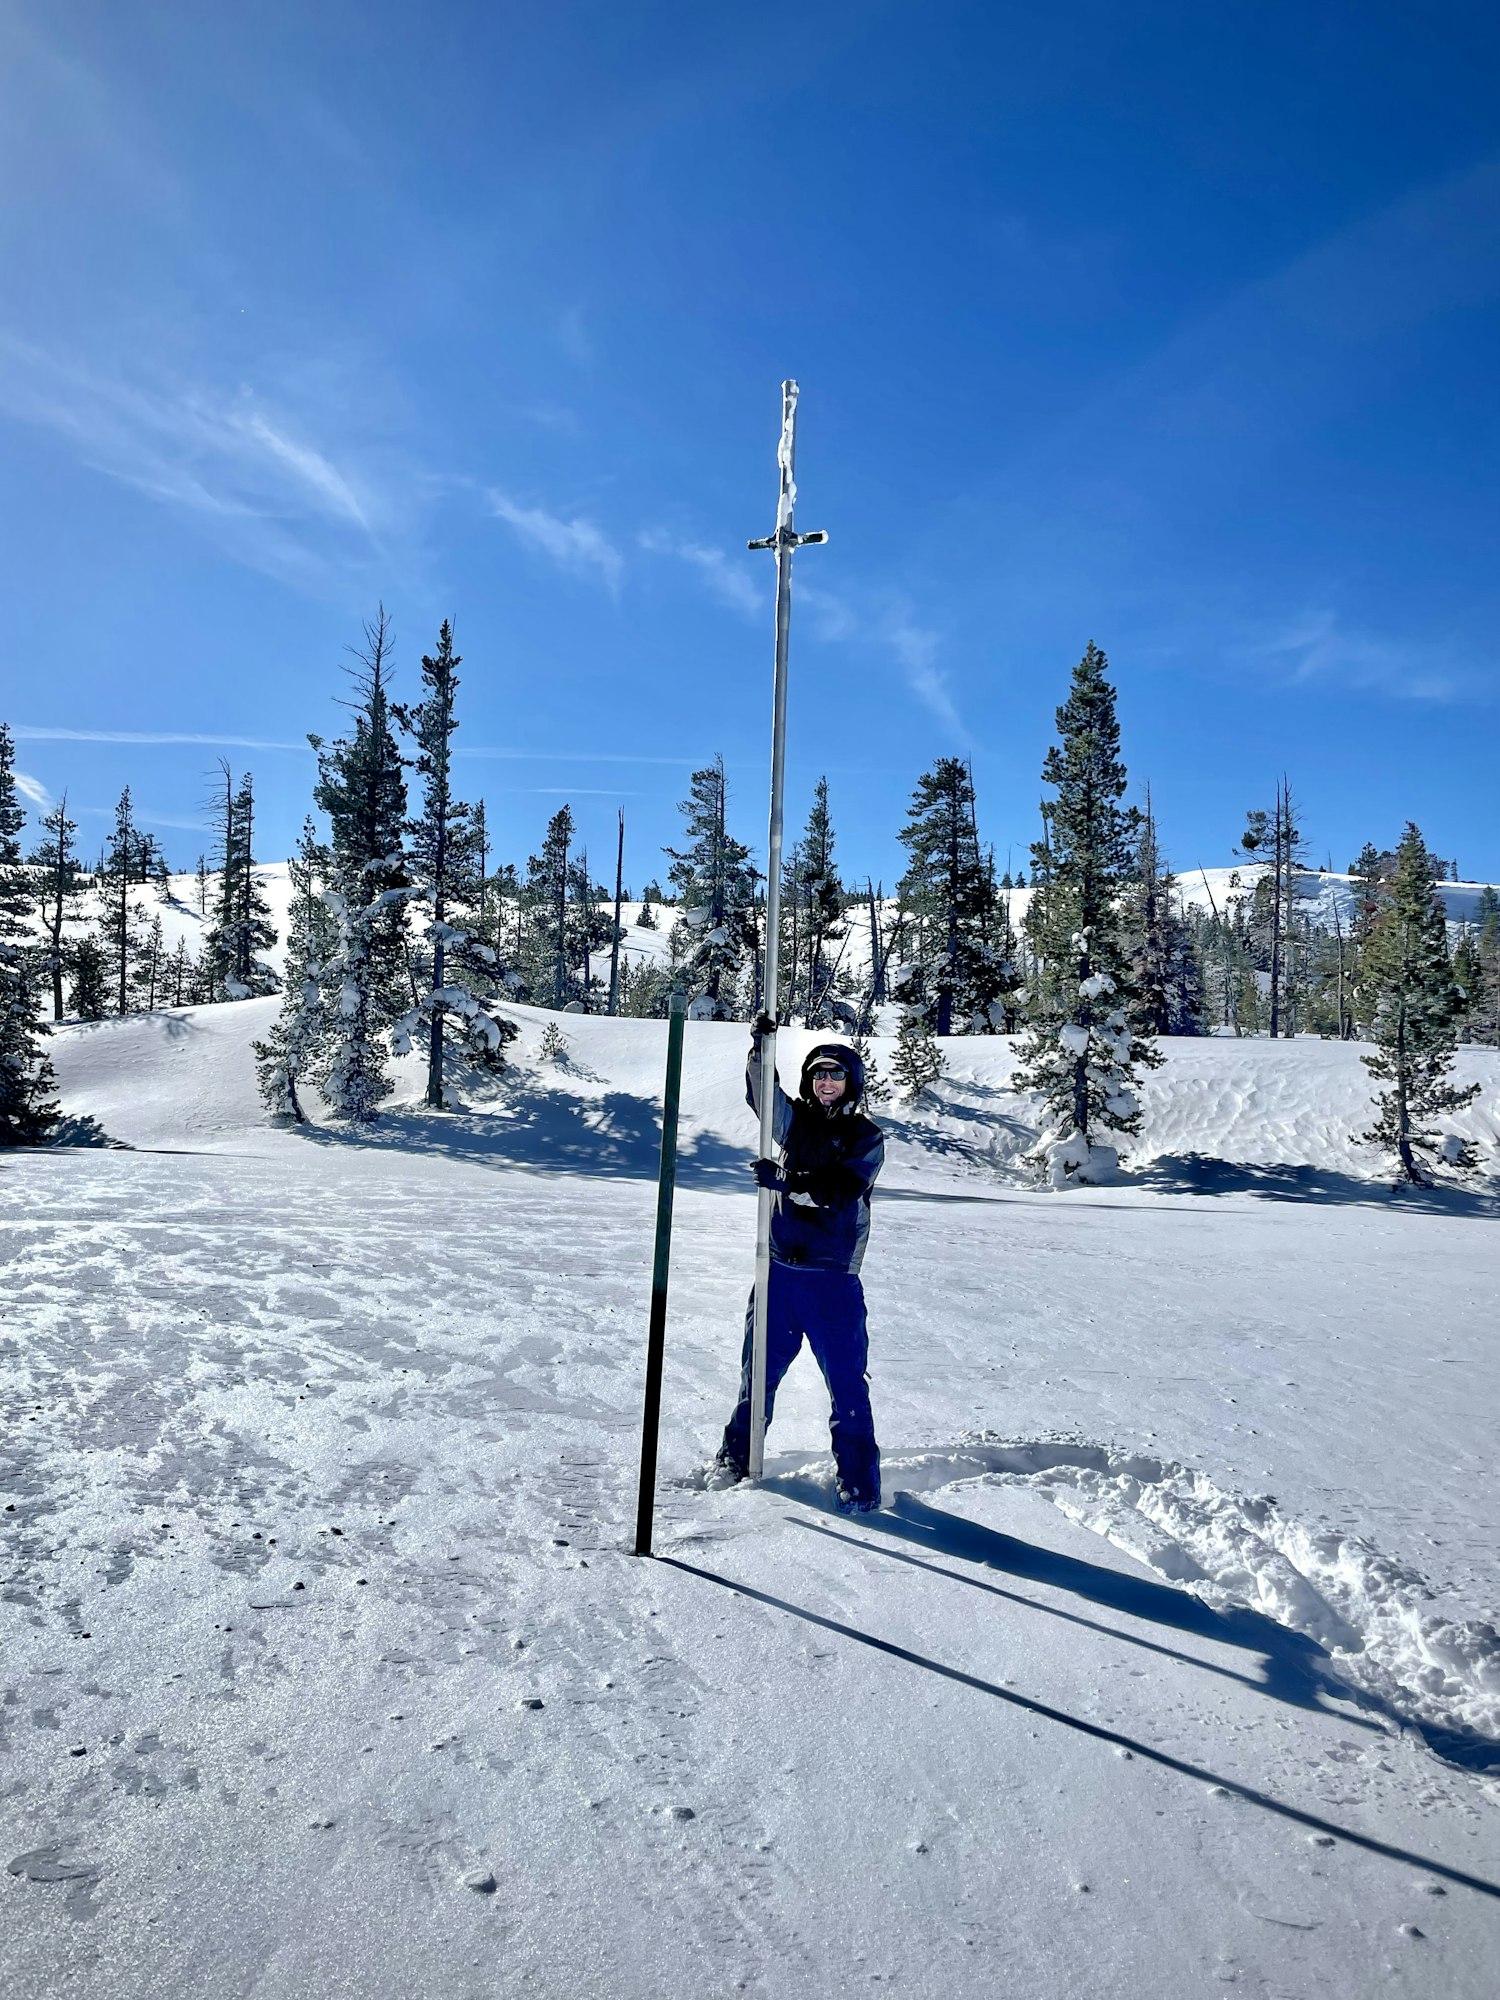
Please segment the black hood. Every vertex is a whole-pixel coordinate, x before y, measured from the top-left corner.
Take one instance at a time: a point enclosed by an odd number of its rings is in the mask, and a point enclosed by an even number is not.
[[[821,1058],[831,1058],[845,1070],[848,1081],[844,1095],[839,1101],[835,1115],[851,1112],[859,1107],[863,1096],[865,1078],[862,1059],[856,1050],[847,1044],[839,1042],[820,1042],[809,1051],[802,1066],[799,1094],[800,1100],[821,1110],[813,1091],[810,1076],[811,1065]]]

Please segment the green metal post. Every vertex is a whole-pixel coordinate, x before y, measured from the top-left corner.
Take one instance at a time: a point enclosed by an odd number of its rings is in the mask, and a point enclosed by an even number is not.
[[[652,1290],[649,1324],[635,1555],[648,1556],[651,1550],[675,1178],[681,1071],[686,1001],[675,994],[670,1003]]]

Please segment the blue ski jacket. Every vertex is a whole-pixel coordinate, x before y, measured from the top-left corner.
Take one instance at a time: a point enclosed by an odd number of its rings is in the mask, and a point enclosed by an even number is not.
[[[864,1081],[863,1065],[856,1051],[843,1043],[821,1043],[811,1050],[804,1061],[797,1100],[789,1100],[778,1079],[774,1079],[773,1129],[787,1186],[777,1196],[771,1221],[771,1256],[779,1263],[820,1271],[858,1273],[869,1233],[871,1190],[883,1164],[884,1142],[880,1129],[861,1109]],[[844,1067],[848,1078],[844,1095],[831,1110],[824,1110],[813,1094],[808,1071],[817,1058],[831,1056]],[[753,1041],[746,1071],[746,1101],[760,1114],[763,1053],[758,1039]]]

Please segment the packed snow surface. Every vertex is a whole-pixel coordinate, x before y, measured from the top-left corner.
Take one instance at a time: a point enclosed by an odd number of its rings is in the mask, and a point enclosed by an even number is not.
[[[1369,1081],[1352,1048],[1318,1042],[1182,1041],[1142,1086],[1143,1129],[1115,1185],[1051,1194],[1021,1164],[1037,1133],[1004,1039],[949,1042],[946,1074],[918,1104],[879,1106],[890,1144],[865,1269],[886,1507],[849,1522],[833,1512],[822,1384],[804,1355],[782,1391],[761,1486],[710,1492],[702,1478],[733,1395],[754,1225],[741,1029],[693,1023],[687,1041],[654,1562],[632,1556],[664,1027],[568,1016],[558,1060],[539,1056],[547,1016],[521,1009],[512,1077],[459,1113],[422,1111],[416,1062],[372,1136],[265,1126],[248,1053],[275,1000],[66,1028],[52,1049],[81,1145],[0,1162],[7,1311],[0,1333],[0,1988],[9,2000],[96,1996],[939,1996],[1439,1995],[1488,2000],[1500,1954],[1500,1639],[1494,1631],[1498,1057],[1461,1053],[1483,1094],[1453,1125],[1478,1143],[1486,1177],[1474,1190],[1401,1197],[1368,1147]],[[783,1035],[782,1069],[794,1074],[808,1038]]]

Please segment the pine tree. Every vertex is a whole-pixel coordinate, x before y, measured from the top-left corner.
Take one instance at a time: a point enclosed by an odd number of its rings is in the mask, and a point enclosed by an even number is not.
[[[38,1144],[45,1140],[59,1113],[51,1094],[55,1082],[44,1039],[49,1030],[39,1013],[43,966],[28,923],[34,894],[22,861],[20,835],[26,819],[14,777],[14,747],[10,728],[0,723],[0,1147]]]
[[[540,852],[528,858],[527,873],[521,893],[521,947],[518,956],[525,994],[535,1003],[561,1011],[577,996],[578,965],[582,958],[570,898],[574,874],[572,855],[574,824],[571,808],[565,804],[549,820]]]
[[[50,983],[54,1021],[64,1018],[64,976],[70,954],[65,925],[76,918],[81,884],[75,840],[77,825],[67,815],[67,793],[41,822],[46,837],[34,850],[30,859],[35,870],[40,911],[47,938],[45,970]]]
[[[547,1025],[538,1047],[539,1058],[555,1065],[565,1062],[567,1056],[568,1044],[555,1021]]]
[[[1470,1006],[1471,1027],[1475,1039],[1490,1046],[1500,1045],[1500,899],[1492,886],[1486,885],[1481,893],[1476,910],[1476,953],[1479,971],[1478,991]]]
[[[173,994],[172,1006],[181,1007],[187,1002],[191,987],[191,966],[185,937],[180,936],[171,960],[170,975]]]
[[[1048,750],[1041,775],[1057,796],[1043,807],[1045,837],[1033,847],[1033,894],[1026,923],[1041,970],[1015,1084],[1040,1095],[1050,1121],[1033,1158],[1057,1187],[1108,1176],[1119,1160],[1112,1139],[1139,1129],[1135,1069],[1161,1061],[1151,1044],[1132,1036],[1128,1016],[1137,999],[1125,949],[1126,900],[1133,875],[1141,815],[1118,804],[1126,789],[1113,687],[1105,677],[1108,661],[1091,641],[1073,676],[1069,699],[1056,711],[1060,742]]]
[[[978,840],[972,775],[961,759],[942,758],[918,782],[900,838],[910,858],[900,889],[902,909],[916,919],[919,945],[906,991],[922,1003],[936,1034],[1002,1031],[1015,1008],[1011,996],[1020,983],[1007,919],[1002,927],[992,859],[982,852]]]
[[[1202,1032],[1203,980],[1192,930],[1183,916],[1176,893],[1176,880],[1160,848],[1148,786],[1138,847],[1133,916],[1132,967],[1137,996],[1131,1009],[1131,1024],[1145,1035],[1196,1035]]]
[[[153,914],[146,928],[135,976],[136,992],[144,1011],[155,1012],[164,983],[166,959],[163,930],[160,914]]]
[[[261,1099],[272,1117],[305,1124],[307,1118],[298,1095],[298,1085],[315,1076],[329,1046],[331,1027],[324,1008],[321,983],[324,969],[338,951],[337,923],[323,893],[332,871],[332,857],[327,847],[318,841],[313,821],[306,819],[296,855],[288,864],[291,886],[283,1004],[267,1037],[253,1043]]]
[[[373,1119],[391,1086],[385,1067],[384,1035],[406,1005],[405,906],[408,896],[403,846],[407,796],[401,761],[392,733],[388,687],[391,631],[383,606],[365,627],[363,648],[355,649],[353,733],[328,745],[311,737],[320,762],[315,801],[330,821],[334,887],[323,892],[338,925],[337,949],[323,969],[325,1008],[332,1026],[332,1054],[321,1088],[335,1114],[361,1124]]]
[[[688,995],[696,1018],[733,1019],[740,1002],[741,976],[755,967],[757,951],[756,877],[749,849],[727,831],[727,787],[722,756],[716,756],[712,764],[691,774],[689,797],[679,804],[689,839],[683,850],[663,849],[673,863],[668,877],[677,892],[682,915],[674,928],[678,958],[675,969],[678,989]]]
[[[414,765],[422,783],[422,812],[407,825],[410,873],[427,906],[425,947],[419,955],[424,990],[393,1030],[393,1049],[399,1056],[420,1040],[427,1060],[426,1102],[438,1110],[457,1103],[456,1069],[468,1063],[503,1066],[503,1043],[516,1033],[513,1024],[497,1018],[488,1004],[497,969],[496,951],[479,934],[483,868],[472,809],[452,793],[452,737],[458,726],[455,707],[460,657],[454,653],[451,624],[443,621],[435,654],[420,661],[426,698],[414,707],[394,706],[392,713],[418,747]],[[466,911],[474,911],[473,929],[461,921]]]
[[[853,1046],[860,1058],[864,1071],[864,1101],[871,1106],[884,1102],[890,1097],[890,1086],[879,1071],[872,1050],[870,1033],[861,1027],[854,1032]],[[931,1052],[937,1056],[939,1075],[942,1067],[941,1053],[933,1042]]]
[[[1372,1077],[1390,1087],[1376,1099],[1377,1122],[1359,1138],[1396,1154],[1402,1178],[1412,1184],[1431,1185],[1430,1175],[1420,1156],[1442,1161],[1462,1172],[1474,1169],[1473,1147],[1437,1133],[1428,1121],[1463,1108],[1478,1094],[1478,1084],[1460,1090],[1447,1079],[1461,1010],[1449,959],[1444,905],[1436,892],[1433,862],[1417,827],[1409,822],[1366,947],[1366,975],[1374,1000],[1373,1036],[1375,1053],[1361,1058]]]
[[[1481,1040],[1482,1015],[1483,971],[1477,937],[1466,924],[1452,951],[1452,974],[1459,1001],[1458,1039],[1466,1044]]]
[[[1252,893],[1251,931],[1258,948],[1259,969],[1268,979],[1270,1037],[1294,1036],[1298,1028],[1298,1009],[1302,999],[1308,943],[1306,924],[1298,908],[1297,887],[1306,860],[1304,835],[1289,784],[1284,777],[1278,783],[1273,811],[1251,810],[1239,845],[1246,857],[1266,863]]]
[[[104,953],[97,938],[86,934],[76,942],[72,952],[72,973],[70,993],[71,1012],[79,1021],[95,1021],[103,1019],[108,1012],[109,994],[108,969]]]
[[[132,1011],[132,995],[144,945],[144,910],[131,894],[138,849],[137,834],[133,819],[130,791],[126,786],[117,805],[114,830],[110,836],[101,876],[101,916],[99,926],[99,945],[105,959],[116,1012],[122,1016]]]
[[[254,863],[254,799],[252,775],[246,772],[236,789],[229,764],[220,760],[221,779],[212,801],[219,837],[219,863],[215,918],[205,938],[205,962],[210,969],[213,998],[233,1001],[275,992],[276,977],[258,954],[274,946],[276,935]]]
[[[891,1077],[907,1102],[914,1102],[943,1072],[946,1062],[922,1007],[910,1007],[903,1012],[891,1065]]]
[[[796,879],[797,896],[805,912],[807,973],[803,993],[803,1023],[809,1030],[826,1026],[833,1017],[830,1004],[835,995],[838,962],[847,933],[844,890],[835,861],[835,837],[830,812],[826,777],[820,777],[815,785],[813,801],[799,846],[800,864]]]

